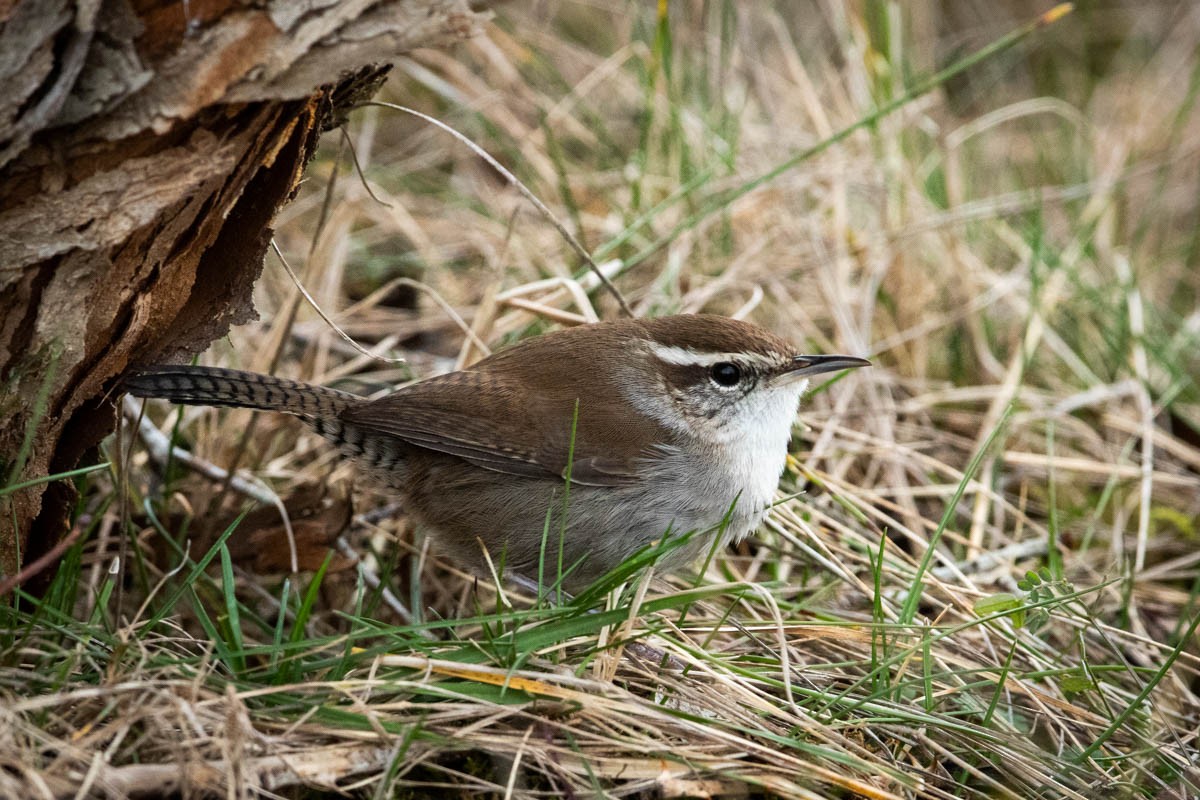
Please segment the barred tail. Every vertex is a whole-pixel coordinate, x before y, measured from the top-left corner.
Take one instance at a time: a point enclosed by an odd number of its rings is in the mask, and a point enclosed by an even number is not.
[[[337,390],[261,374],[226,369],[192,366],[152,366],[141,369],[124,380],[124,389],[135,396],[161,398],[180,404],[243,407],[283,412],[313,420],[335,419],[345,408],[366,401],[358,396]]]

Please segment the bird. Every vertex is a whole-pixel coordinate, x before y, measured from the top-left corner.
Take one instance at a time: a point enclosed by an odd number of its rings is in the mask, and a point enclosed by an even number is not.
[[[585,587],[641,550],[674,535],[687,540],[661,557],[659,567],[677,570],[708,550],[743,538],[758,526],[774,498],[801,397],[811,375],[869,365],[866,359],[843,355],[805,355],[780,337],[754,324],[715,315],[682,315],[605,321],[558,330],[523,340],[465,368],[403,386],[378,399],[268,375],[202,366],[148,365],[125,378],[124,389],[135,396],[193,405],[245,407],[286,413],[302,419],[401,500],[405,510],[428,531],[439,552],[480,576],[497,564],[528,582],[535,578],[573,591]]]

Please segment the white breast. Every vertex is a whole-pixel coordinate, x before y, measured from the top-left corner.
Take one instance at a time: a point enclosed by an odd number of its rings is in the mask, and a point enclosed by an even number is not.
[[[726,426],[730,433],[722,442],[728,465],[729,492],[736,494],[740,487],[741,494],[738,504],[739,515],[750,515],[749,527],[756,525],[769,505],[773,502],[778,483],[786,463],[787,449],[799,402],[807,381],[798,381],[789,385],[771,388],[752,398],[734,425]],[[748,530],[737,534],[744,535]]]

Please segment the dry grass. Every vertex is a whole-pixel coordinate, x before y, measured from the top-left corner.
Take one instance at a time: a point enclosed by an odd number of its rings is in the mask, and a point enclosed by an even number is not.
[[[743,796],[913,798],[1178,798],[1198,796],[1200,416],[1197,351],[1200,15],[1191,5],[1085,7],[742,194],[739,189],[900,97],[933,72],[997,40],[1032,14],[1016,2],[937,10],[900,4],[674,4],[667,25],[645,3],[506,4],[488,38],[402,63],[384,94],[459,128],[512,170],[575,231],[641,315],[705,310],[746,316],[818,351],[871,353],[876,366],[819,389],[805,406],[775,516],[752,542],[718,557],[700,578],[617,576],[565,606],[505,595],[455,572],[394,516],[369,513],[388,501],[356,486],[347,538],[394,595],[371,588],[346,555],[323,566],[333,519],[348,518],[353,472],[295,422],[229,411],[151,409],[205,463],[242,466],[317,523],[292,515],[307,572],[284,581],[247,571],[286,545],[271,508],[231,525],[246,495],[176,466],[166,474],[136,446],[124,489],[106,473],[92,474],[78,524],[92,535],[70,552],[48,597],[12,612],[0,655],[0,791],[19,797],[154,793],[274,796],[336,785],[353,796]],[[369,107],[332,135],[302,195],[280,216],[277,241],[306,287],[346,331],[379,353],[408,357],[405,367],[364,358],[312,313],[272,256],[257,294],[263,318],[215,346],[205,361],[366,388],[433,373],[566,318],[616,311],[557,232],[479,158],[443,132],[397,111]],[[117,551],[128,551],[124,582],[107,572]],[[367,182],[353,174],[351,145]]]

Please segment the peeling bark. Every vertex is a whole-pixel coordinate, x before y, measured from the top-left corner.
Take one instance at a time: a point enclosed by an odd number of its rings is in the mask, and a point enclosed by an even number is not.
[[[274,214],[292,195],[322,130],[337,122],[347,104],[375,90],[395,56],[418,46],[434,46],[474,34],[481,20],[463,0],[385,0],[336,3],[286,0],[250,5],[230,0],[156,4],[130,0],[15,0],[0,9],[0,201],[0,484],[10,485],[69,470],[114,427],[114,409],[105,396],[129,365],[199,352],[235,324],[252,320],[251,287],[260,272]],[[75,492],[69,482],[34,486],[0,498],[0,570],[9,575],[50,548],[66,531]]]

